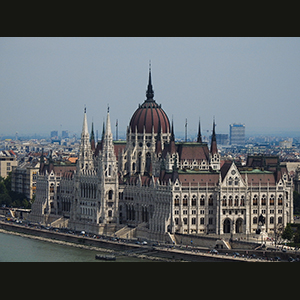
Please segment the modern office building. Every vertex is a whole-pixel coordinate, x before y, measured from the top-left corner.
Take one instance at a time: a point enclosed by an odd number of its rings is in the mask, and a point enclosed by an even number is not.
[[[230,144],[233,145],[245,145],[245,124],[240,124],[232,123],[234,124],[230,124]]]

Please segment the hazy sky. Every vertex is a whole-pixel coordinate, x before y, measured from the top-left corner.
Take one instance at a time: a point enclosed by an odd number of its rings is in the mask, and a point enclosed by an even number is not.
[[[212,120],[215,115],[217,133],[229,133],[229,123],[245,123],[247,133],[268,133],[288,131],[300,132],[300,100],[300,38],[189,38],[150,38],[146,37],[98,38],[8,38],[0,38],[0,136],[12,134],[18,131],[19,135],[32,134],[49,134],[53,130],[68,130],[72,133],[81,133],[84,105],[87,107],[89,130],[93,119],[95,128],[102,132],[102,124],[109,103],[113,132],[115,133],[115,120],[119,119],[119,132],[125,131],[132,115],[137,108],[145,99],[148,77],[148,62],[152,61],[152,80],[156,102],[160,104],[170,118],[174,119],[175,133],[184,132],[185,117],[187,118],[189,136],[196,134],[198,122],[200,116],[203,135],[212,130]]]

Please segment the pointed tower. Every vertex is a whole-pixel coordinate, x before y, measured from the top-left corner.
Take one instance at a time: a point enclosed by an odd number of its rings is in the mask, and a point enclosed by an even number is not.
[[[95,138],[94,134],[93,121],[92,123],[91,136],[90,138],[91,148],[94,153],[95,150]]]
[[[200,128],[200,117],[199,119],[198,132],[197,141],[198,143],[202,143],[201,126]]]
[[[79,156],[77,164],[77,167],[79,171],[84,172],[84,170],[93,169],[93,162],[92,153],[89,135],[88,130],[87,119],[86,112],[86,108],[84,108],[84,114],[82,131],[81,136],[81,142],[79,152]]]
[[[101,194],[101,203],[100,222],[105,224],[110,223],[118,223],[118,168],[117,161],[114,149],[113,136],[111,130],[110,116],[108,107],[106,123],[106,128],[102,140],[102,148],[100,168],[101,188],[100,186]]]
[[[217,145],[215,129],[215,118],[213,121],[213,131],[211,139],[211,147],[209,156],[210,158],[210,165],[213,170],[220,170],[220,156],[218,152]]]
[[[152,86],[151,73],[151,61],[149,64],[149,74],[148,85],[146,93],[146,96],[147,100],[145,101],[153,101],[154,95],[154,91]]]

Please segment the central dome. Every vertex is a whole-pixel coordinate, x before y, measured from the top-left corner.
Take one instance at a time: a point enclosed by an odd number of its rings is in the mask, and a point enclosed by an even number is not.
[[[154,133],[158,133],[160,126],[162,133],[170,132],[170,123],[168,117],[164,111],[161,107],[161,105],[158,105],[153,98],[154,96],[154,92],[152,87],[151,78],[151,70],[149,70],[149,79],[148,88],[146,92],[146,96],[147,98],[142,105],[139,105],[138,109],[134,113],[130,121],[130,127],[132,132],[134,133],[136,129],[138,133],[144,133],[144,127],[145,129],[145,133],[152,133],[152,129],[154,126]]]

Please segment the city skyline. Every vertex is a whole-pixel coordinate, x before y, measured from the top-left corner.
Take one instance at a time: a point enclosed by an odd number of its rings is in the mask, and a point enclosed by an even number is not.
[[[13,135],[50,135],[50,131],[58,131],[67,130],[78,135],[80,131],[78,124],[85,105],[87,109],[89,131],[93,120],[95,130],[102,131],[102,124],[109,104],[113,129],[117,118],[119,126],[119,135],[125,131],[134,110],[145,98],[149,59],[152,65],[152,81],[155,94],[154,98],[174,121],[175,134],[184,135],[185,118],[188,120],[188,136],[196,136],[200,116],[202,133],[209,135],[212,129],[213,116],[216,116],[216,133],[228,133],[230,123],[242,123],[246,125],[246,135],[257,134],[287,134],[291,131],[296,137],[299,124],[297,117],[300,104],[298,100],[299,88],[297,81],[299,74],[299,38],[0,38],[0,76],[1,80],[0,93],[2,108],[0,114],[1,124],[0,136]]]

